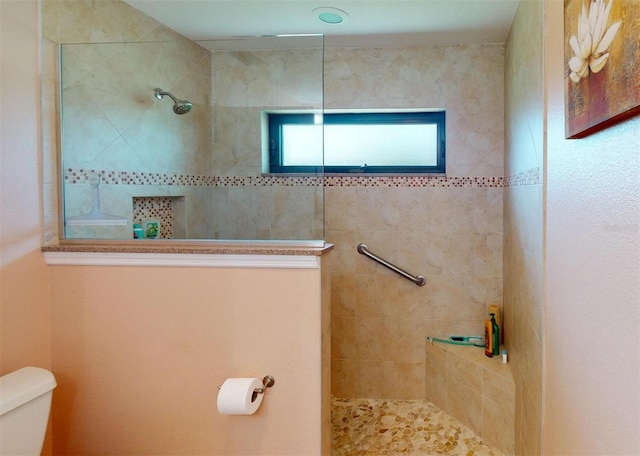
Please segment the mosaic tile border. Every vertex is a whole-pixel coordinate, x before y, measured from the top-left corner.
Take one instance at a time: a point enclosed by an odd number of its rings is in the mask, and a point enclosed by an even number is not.
[[[538,185],[542,184],[542,180],[540,174],[540,167],[535,167],[529,169],[510,176],[506,177],[504,181],[504,187],[512,187],[530,185]]]
[[[215,186],[219,187],[236,186],[253,186],[257,187],[278,185],[283,186],[318,186],[321,182],[322,176],[235,176],[227,177],[178,174],[168,174],[122,171],[114,171],[66,168],[64,176],[65,183],[76,184],[87,183],[90,177],[98,175],[102,184],[121,185],[148,185],[171,186]]]
[[[325,176],[325,186],[330,187],[352,187],[356,186],[375,187],[433,187],[456,188],[477,188],[481,187],[498,188],[502,187],[503,183],[502,177],[458,177],[436,176]]]
[[[228,177],[149,173],[140,172],[95,170],[66,168],[64,175],[65,184],[86,184],[91,176],[98,175],[102,184],[121,185],[202,186],[225,187],[233,186],[242,187],[289,186],[320,186],[323,182],[325,187],[429,187],[452,188],[500,188],[504,186],[503,177],[458,177],[436,176],[342,176],[338,175],[318,176],[248,176]]]

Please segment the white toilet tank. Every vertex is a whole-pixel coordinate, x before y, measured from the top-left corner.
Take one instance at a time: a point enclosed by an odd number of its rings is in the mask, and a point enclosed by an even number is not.
[[[53,389],[57,386],[54,375],[48,370],[36,367],[26,367],[0,377],[0,456],[20,456],[24,455],[35,456],[41,454],[48,421]]]

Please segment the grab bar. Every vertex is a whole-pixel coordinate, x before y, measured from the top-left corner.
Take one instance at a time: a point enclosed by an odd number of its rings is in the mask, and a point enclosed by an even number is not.
[[[358,253],[362,254],[374,260],[402,276],[413,282],[419,286],[424,286],[426,283],[426,278],[422,275],[414,276],[394,265],[376,255],[368,250],[368,246],[364,243],[360,243],[357,247]]]

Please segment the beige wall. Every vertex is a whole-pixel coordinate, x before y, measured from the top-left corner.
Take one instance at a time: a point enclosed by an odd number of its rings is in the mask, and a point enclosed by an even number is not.
[[[41,239],[41,195],[39,181],[40,136],[39,131],[38,28],[37,1],[0,1],[0,98],[1,102],[0,135],[0,376],[29,365],[51,369],[50,308],[49,272],[40,253]],[[49,437],[45,443],[44,454],[50,454],[51,445]]]
[[[332,262],[332,391],[336,397],[425,398],[425,383],[433,380],[425,377],[424,344],[426,336],[481,335],[487,306],[493,303],[502,304],[503,81],[504,49],[502,45],[470,45],[466,46],[433,46],[380,49],[327,49],[325,71],[325,107],[330,108],[444,108],[446,112],[447,142],[447,178],[414,177],[394,179],[379,177],[354,177],[330,178],[325,190],[327,240],[336,245]],[[366,243],[373,252],[415,274],[426,275],[427,285],[419,287],[357,253],[356,248],[360,242]]]
[[[544,208],[543,195],[544,147],[543,124],[544,120],[543,55],[543,2],[526,0],[520,4],[506,44],[505,83],[505,139],[504,240],[504,311],[505,340],[516,385],[515,433],[517,454],[541,455],[542,391],[543,343],[544,339],[543,314],[544,290],[543,276],[544,264]]]
[[[579,140],[564,140],[564,88],[567,73],[563,53],[563,1],[547,0],[546,5],[546,75],[548,98],[547,140],[546,227],[546,338],[544,354],[544,455],[636,455],[640,452],[640,281],[640,117]]]
[[[49,274],[40,252],[41,238],[39,167],[39,131],[37,2],[33,1],[2,1],[0,5],[2,28],[1,101],[2,99],[1,126],[0,231],[1,271],[0,294],[1,345],[0,350],[0,375],[28,365],[50,368],[49,299]]]
[[[321,430],[329,438],[328,417],[321,421],[321,390],[321,269],[295,270],[180,268],[52,266],[52,306],[53,368],[59,382],[53,403],[54,451],[58,454],[107,454],[316,455],[321,453]],[[261,377],[272,374],[277,382],[268,392],[258,412],[251,416],[221,416],[216,409],[217,387],[228,377]]]

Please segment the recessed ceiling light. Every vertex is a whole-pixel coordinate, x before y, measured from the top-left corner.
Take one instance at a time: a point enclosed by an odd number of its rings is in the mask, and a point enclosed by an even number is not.
[[[337,8],[329,7],[320,7],[313,10],[313,14],[321,21],[330,24],[339,24],[344,22],[349,16],[346,12]]]

